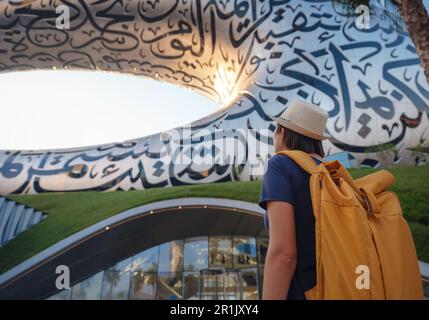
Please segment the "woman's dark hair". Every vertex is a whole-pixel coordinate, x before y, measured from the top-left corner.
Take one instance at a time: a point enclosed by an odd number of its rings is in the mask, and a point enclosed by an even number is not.
[[[280,133],[282,128],[285,129],[285,134],[282,138],[282,141],[284,141],[286,147],[291,150],[299,150],[303,151],[307,153],[314,153],[324,157],[325,155],[323,148],[322,141],[313,139],[286,128],[279,124],[277,124],[276,133]]]

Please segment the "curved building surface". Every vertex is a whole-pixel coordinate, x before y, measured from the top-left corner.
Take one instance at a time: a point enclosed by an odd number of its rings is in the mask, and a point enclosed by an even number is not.
[[[280,114],[296,96],[314,103],[329,112],[328,130],[334,138],[324,142],[328,155],[345,154],[359,165],[379,166],[381,160],[391,163],[422,163],[427,156],[410,151],[428,138],[429,86],[420,66],[416,51],[407,33],[395,29],[388,23],[371,22],[369,29],[359,29],[356,19],[348,18],[328,0],[228,1],[203,0],[199,1],[170,0],[160,1],[135,0],[79,1],[58,1],[59,8],[40,0],[2,1],[0,5],[0,72],[40,69],[83,69],[130,73],[176,84],[205,95],[217,101],[223,107],[219,111],[191,124],[165,132],[124,142],[70,149],[44,150],[0,150],[0,194],[26,194],[47,192],[89,190],[108,191],[207,183],[234,180],[255,180],[262,174],[263,164],[273,151],[271,136],[275,127],[268,116]],[[229,147],[221,148],[223,142]]]
[[[263,222],[264,211],[256,204],[244,201],[221,198],[178,198],[149,203],[126,210],[94,224],[58,242],[0,275],[0,299],[31,299],[124,300],[171,299],[175,300],[204,299],[250,300],[262,298],[264,265],[268,247],[268,235]],[[70,289],[58,289],[59,267],[67,267]],[[429,267],[427,263],[419,262],[426,296],[429,297]]]
[[[237,200],[206,198],[183,198],[155,202],[130,209],[99,222],[74,234],[0,275],[0,299],[110,299],[260,299],[261,293],[264,261],[268,245],[267,235],[263,222],[263,210],[256,204]],[[58,290],[56,280],[59,276],[56,272],[58,266],[68,266],[71,290]]]
[[[220,110],[199,120],[168,131],[127,141],[79,148],[48,150],[0,150],[0,195],[72,191],[116,191],[258,179],[263,173],[264,164],[273,152],[272,134],[275,128],[269,117],[283,112],[294,98],[300,98],[318,105],[329,113],[327,132],[334,137],[323,142],[327,154],[355,164],[377,167],[381,162],[419,164],[426,161],[426,155],[411,150],[428,139],[429,85],[423,74],[416,51],[407,33],[396,29],[389,23],[370,22],[369,29],[359,29],[357,20],[347,16],[329,0],[218,1],[214,0],[141,0],[69,1],[12,0],[0,2],[0,73],[39,69],[73,69],[129,73],[175,84],[207,96],[220,104]],[[45,247],[23,262],[0,274],[0,299],[257,299],[261,297],[262,279],[268,236],[263,223],[263,211],[254,203],[229,199],[195,198],[190,197],[149,203],[118,213],[74,233],[67,230],[67,220],[62,226],[65,239]],[[3,249],[19,239],[11,239],[32,224],[24,223],[33,216],[23,214],[25,207],[7,200],[0,209],[0,223],[4,231],[0,240],[9,241]],[[61,291],[56,284],[58,266],[68,266],[70,273],[71,289]],[[55,221],[53,212],[47,212],[47,218],[35,225],[32,241],[37,241],[44,223]],[[420,266],[426,291],[428,287],[427,264]],[[78,202],[75,213],[86,212]],[[244,188],[236,191],[247,199]],[[228,192],[222,189],[222,198],[228,198]],[[107,210],[99,216],[109,216]]]

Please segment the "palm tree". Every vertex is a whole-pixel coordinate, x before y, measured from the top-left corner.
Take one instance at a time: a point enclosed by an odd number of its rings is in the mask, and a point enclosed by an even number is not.
[[[423,3],[423,0],[390,0],[394,7],[385,6],[383,12],[389,19],[393,26],[402,32],[402,20],[405,25],[411,39],[414,44],[427,80],[429,84],[429,16]],[[347,16],[356,16],[356,8],[361,5],[365,5],[373,11],[373,14],[376,9],[373,0],[332,0],[334,6],[337,4],[344,9]]]
[[[393,3],[397,6],[406,25],[411,38],[415,46],[427,79],[429,83],[429,16],[423,3],[423,0],[393,0]]]

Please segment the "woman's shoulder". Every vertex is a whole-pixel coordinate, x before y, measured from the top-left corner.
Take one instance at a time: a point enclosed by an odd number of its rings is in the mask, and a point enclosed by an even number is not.
[[[269,163],[270,162],[274,164],[278,164],[289,165],[292,163],[294,163],[292,159],[286,155],[280,154],[275,154],[269,159]]]
[[[295,162],[292,159],[285,155],[281,154],[274,154],[268,161],[268,166],[271,167],[275,167],[276,169],[288,171],[294,170],[297,166]]]
[[[288,156],[283,154],[275,154],[269,159],[269,163],[270,161],[275,165],[282,165],[287,167],[298,168],[299,168],[298,164]],[[323,162],[319,159],[312,156],[312,157],[316,162],[316,164],[322,163]]]

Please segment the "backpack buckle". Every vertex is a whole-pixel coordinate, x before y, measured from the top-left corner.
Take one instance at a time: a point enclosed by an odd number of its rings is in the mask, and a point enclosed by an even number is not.
[[[365,192],[365,196],[363,197],[365,204],[367,210],[366,210],[369,216],[373,215],[373,209],[370,201],[368,197]]]
[[[366,208],[369,216],[373,215],[375,213],[380,213],[380,208],[377,200],[375,196],[372,192],[368,191],[363,188],[360,188],[360,190],[363,196],[362,196],[365,203]]]

